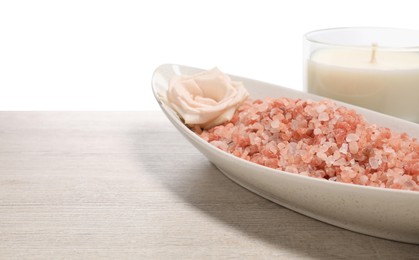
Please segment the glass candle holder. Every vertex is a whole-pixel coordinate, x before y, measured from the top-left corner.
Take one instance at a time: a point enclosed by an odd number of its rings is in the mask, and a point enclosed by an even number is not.
[[[383,113],[419,123],[419,31],[403,29],[354,27],[355,28],[339,28],[320,30],[307,33],[304,38],[304,80],[305,90],[311,93],[363,107]]]

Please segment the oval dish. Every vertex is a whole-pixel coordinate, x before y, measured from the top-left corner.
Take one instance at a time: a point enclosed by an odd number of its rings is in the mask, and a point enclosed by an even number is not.
[[[231,179],[251,191],[292,210],[321,221],[349,230],[373,236],[398,241],[419,244],[419,192],[380,188],[335,182],[299,175],[269,168],[236,157],[213,146],[201,138],[184,125],[175,112],[164,102],[169,80],[175,75],[189,75],[202,71],[201,69],[171,64],[165,64],[156,69],[152,78],[152,90],[164,113],[176,128],[203,154],[222,172]],[[318,96],[242,77],[229,75],[233,80],[242,81],[252,98],[277,97],[283,96],[291,98],[298,98],[316,100],[325,99]],[[368,122],[388,127],[399,132],[405,132],[414,137],[419,138],[419,124],[413,123],[347,104],[335,102],[354,109],[365,117]]]

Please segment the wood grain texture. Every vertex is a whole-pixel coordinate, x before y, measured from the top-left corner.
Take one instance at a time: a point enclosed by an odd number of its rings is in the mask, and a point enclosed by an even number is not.
[[[274,258],[287,259],[417,259],[419,255],[419,246],[380,239],[351,232],[305,217],[266,200],[242,188],[225,177],[177,132],[161,112],[0,112],[0,259],[251,259],[267,259]]]

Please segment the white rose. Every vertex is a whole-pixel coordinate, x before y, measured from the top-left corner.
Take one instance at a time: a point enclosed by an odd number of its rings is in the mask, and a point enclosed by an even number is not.
[[[203,128],[209,128],[213,126],[218,125],[230,120],[233,116],[236,109],[249,95],[241,82],[232,81],[228,76],[221,72],[218,68],[202,72],[189,76],[176,76],[171,79],[167,94],[168,101],[171,106],[183,119],[187,125],[197,125]]]

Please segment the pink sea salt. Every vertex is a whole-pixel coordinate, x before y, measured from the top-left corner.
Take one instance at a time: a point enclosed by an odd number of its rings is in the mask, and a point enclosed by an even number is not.
[[[230,121],[206,130],[195,127],[192,130],[213,145],[236,156],[252,162],[272,168],[293,173],[340,182],[378,187],[419,191],[419,143],[417,139],[410,137],[405,133],[397,133],[387,128],[366,122],[362,116],[353,110],[340,106],[329,100],[317,102],[306,100],[285,98],[271,99],[261,100],[247,100],[238,108]]]

